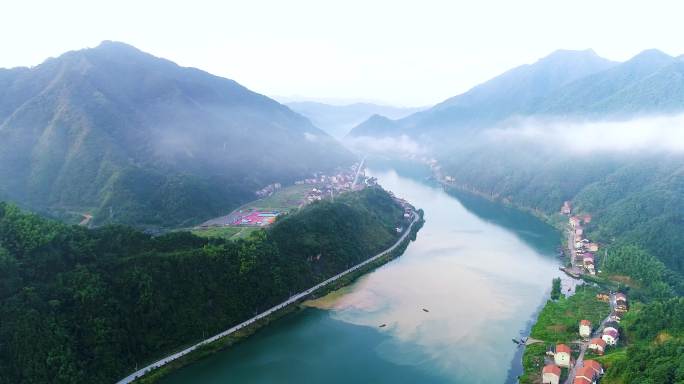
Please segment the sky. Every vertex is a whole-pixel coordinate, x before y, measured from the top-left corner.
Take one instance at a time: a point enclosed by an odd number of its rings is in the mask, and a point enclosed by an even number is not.
[[[283,100],[306,99],[336,102],[368,101],[401,106],[428,106],[458,94],[514,66],[533,62],[557,49],[593,49],[602,57],[623,61],[645,49],[658,48],[672,55],[683,55],[684,5],[681,1],[581,0],[452,1],[352,0],[337,1],[313,0],[264,1],[260,0],[224,1],[130,1],[63,0],[57,1],[3,0],[0,6],[0,67],[31,66],[70,50],[96,46],[103,40],[122,41],[158,56],[235,80],[253,90]]]

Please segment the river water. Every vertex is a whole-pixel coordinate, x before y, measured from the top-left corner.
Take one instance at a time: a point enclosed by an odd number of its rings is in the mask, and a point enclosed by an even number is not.
[[[525,331],[548,295],[552,278],[559,275],[556,251],[561,237],[554,229],[529,215],[470,195],[450,195],[437,185],[427,182],[422,175],[402,176],[391,169],[369,170],[385,188],[425,210],[426,223],[416,239],[401,257],[364,276],[351,286],[312,303],[310,307],[281,319],[242,343],[173,373],[161,382],[168,384],[272,383],[514,383],[519,367],[520,349],[510,340]]]

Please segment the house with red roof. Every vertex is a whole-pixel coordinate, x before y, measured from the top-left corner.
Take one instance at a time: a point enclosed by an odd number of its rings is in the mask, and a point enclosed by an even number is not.
[[[554,357],[554,361],[556,365],[567,368],[570,366],[571,358],[571,351],[570,347],[564,344],[557,344],[555,350]]]
[[[597,252],[599,248],[598,244],[590,242],[591,243],[588,243],[584,246],[591,252]]]
[[[561,372],[561,368],[554,364],[548,364],[543,368],[542,373],[542,384],[559,384],[560,380]]]
[[[586,214],[584,215],[583,215],[582,219],[585,224],[588,223],[590,223],[592,219],[592,216],[590,214]]]
[[[573,383],[574,384],[596,384],[596,375],[594,370],[589,367],[583,366],[577,370]]]
[[[604,371],[601,365],[601,364],[594,360],[584,360],[583,362],[583,366],[591,368],[595,372],[596,376],[600,376],[603,375]]]
[[[590,321],[588,320],[582,320],[580,321],[579,330],[579,335],[583,338],[588,338],[591,336],[592,326]]]
[[[572,228],[577,228],[575,227],[579,226],[581,221],[579,217],[573,216],[569,218],[569,223]]]
[[[605,351],[606,346],[606,342],[603,339],[599,338],[592,338],[590,342],[588,348],[589,349],[596,353],[600,355],[603,355]]]
[[[571,211],[571,204],[569,201],[565,201],[563,204],[563,206],[561,208],[560,213],[564,215],[570,215]]]

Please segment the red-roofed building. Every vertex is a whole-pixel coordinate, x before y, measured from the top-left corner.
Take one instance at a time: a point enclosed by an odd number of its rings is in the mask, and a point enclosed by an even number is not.
[[[562,367],[566,367],[566,368],[570,366],[571,356],[571,348],[564,344],[557,344],[554,355],[554,361],[558,366]]]
[[[563,206],[561,208],[560,213],[564,215],[570,215],[571,211],[571,204],[569,201],[565,201],[563,204]]]
[[[580,322],[579,329],[579,333],[582,338],[590,338],[592,329],[591,322],[587,320],[581,320]]]
[[[569,218],[569,223],[573,229],[580,225],[581,219],[575,216],[573,216]]]
[[[559,384],[561,373],[561,368],[553,364],[549,364],[544,367],[542,373],[542,384]]]
[[[595,371],[591,368],[585,366],[578,369],[574,379],[574,383],[583,383],[581,384],[590,383],[596,383],[595,379],[596,377]]]
[[[593,360],[585,360],[584,359],[583,364],[584,367],[588,367],[594,370],[595,374],[598,376],[603,375],[604,371],[601,365],[597,361]]]
[[[597,252],[599,248],[598,244],[594,243],[588,243],[584,246],[591,252]]]
[[[585,223],[590,223],[592,219],[592,216],[588,214],[585,214],[582,218],[584,223],[587,224]]]
[[[606,343],[603,339],[599,338],[595,338],[590,341],[588,348],[594,352],[598,354],[603,355],[604,351],[605,351]]]

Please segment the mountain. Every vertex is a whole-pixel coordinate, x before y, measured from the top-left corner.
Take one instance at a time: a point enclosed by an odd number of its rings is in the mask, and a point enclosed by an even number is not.
[[[631,114],[655,112],[671,112],[684,109],[684,63],[658,50],[646,50],[627,61],[610,69],[582,78],[556,90],[543,102],[531,111],[536,114],[566,115],[571,114],[595,115],[600,114]]]
[[[520,66],[475,87],[465,93],[447,100],[429,109],[392,122],[385,122],[375,129],[373,122],[364,122],[352,130],[350,136],[386,136],[388,126],[393,125],[392,131],[397,135],[403,134],[436,142],[467,137],[471,133],[492,127],[508,119],[519,117],[570,117],[584,119],[620,119],[643,114],[666,114],[684,111],[684,61],[679,57],[673,57],[657,50],[647,50],[623,63],[616,63],[600,58],[592,50],[584,51],[557,51],[533,64]]]
[[[350,130],[370,117],[374,115],[382,115],[392,119],[399,119],[421,110],[423,108],[405,108],[374,104],[370,103],[357,103],[345,105],[334,105],[317,102],[307,101],[286,103],[286,105],[296,112],[308,118],[318,127],[322,129],[332,136],[337,138],[341,138],[348,134]]]
[[[455,129],[460,130],[490,124],[510,115],[524,112],[555,90],[573,81],[610,68],[617,63],[599,57],[593,50],[578,51],[559,50],[533,64],[519,66],[504,73],[457,96],[451,98],[425,111],[419,112],[397,121],[401,132],[415,136],[429,132],[435,133]],[[358,137],[359,133],[355,128],[350,135]]]
[[[333,139],[317,128],[307,119],[273,100],[251,91],[234,81],[209,74],[198,69],[181,67],[170,61],[155,57],[123,43],[105,42],[95,48],[69,52],[35,67],[0,70],[0,194],[30,208],[55,214],[88,211],[95,214],[95,223],[112,222],[159,226],[188,224],[222,213],[253,197],[253,190],[275,181],[288,181],[351,161],[351,155]]]

